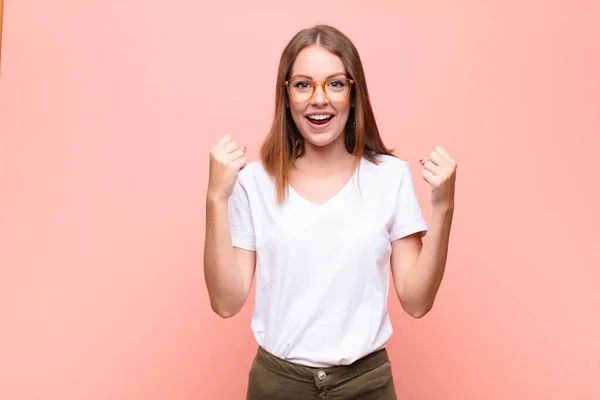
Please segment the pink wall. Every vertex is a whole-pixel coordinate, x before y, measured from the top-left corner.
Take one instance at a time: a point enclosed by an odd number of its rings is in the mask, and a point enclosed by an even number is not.
[[[242,399],[255,346],[249,327],[251,300],[237,318],[224,321],[211,314],[202,276],[203,206],[209,147],[224,133],[233,133],[254,157],[271,118],[275,74],[280,50],[296,30],[320,21],[335,24],[352,36],[362,54],[379,123],[386,141],[418,172],[418,159],[437,143],[446,146],[459,162],[458,196],[448,273],[434,310],[426,319],[415,321],[403,315],[396,300],[390,301],[396,333],[390,345],[400,398],[459,400],[594,400],[600,398],[600,289],[598,157],[600,144],[600,3],[596,1],[465,1],[457,2],[411,1],[337,2],[307,1],[296,4],[265,0],[235,3],[187,1],[141,1],[22,0],[6,2],[0,98],[0,400]],[[416,189],[427,213],[429,208],[426,185],[420,180]]]

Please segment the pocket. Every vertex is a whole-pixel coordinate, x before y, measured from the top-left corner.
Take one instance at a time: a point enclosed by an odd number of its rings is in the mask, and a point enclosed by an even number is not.
[[[284,389],[286,389],[287,383],[284,377],[266,367],[255,359],[250,368],[248,376],[248,384],[246,400],[275,400],[293,398],[293,397],[284,397]]]
[[[261,382],[265,381],[263,377],[264,375],[264,367],[254,359],[249,370],[248,376],[247,391],[246,400],[257,400],[261,398],[264,394],[264,389],[261,388]]]
[[[396,396],[391,365],[389,361],[383,364],[358,376],[345,384],[349,386],[343,392],[352,392],[352,398],[358,400],[380,400],[384,399],[395,400]]]
[[[250,367],[246,400],[292,400],[313,399],[317,397],[317,393],[314,383],[305,379],[294,377],[266,367],[255,359]]]

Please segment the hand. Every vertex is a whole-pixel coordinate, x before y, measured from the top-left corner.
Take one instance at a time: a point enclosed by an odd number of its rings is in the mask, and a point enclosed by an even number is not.
[[[238,172],[246,165],[245,147],[240,148],[237,143],[233,141],[229,135],[223,136],[210,153],[209,180],[207,194],[208,198],[215,201],[227,200],[231,196]]]
[[[432,204],[435,209],[451,210],[454,208],[454,200],[456,173],[457,164],[449,155],[446,150],[438,146],[430,154],[428,158],[419,161],[424,166],[423,175],[424,180],[430,184],[432,191]]]

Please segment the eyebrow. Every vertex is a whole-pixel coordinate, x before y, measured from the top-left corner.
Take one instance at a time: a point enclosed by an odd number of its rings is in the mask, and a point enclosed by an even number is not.
[[[340,72],[329,75],[325,78],[328,79],[339,76],[341,75],[346,76],[346,73],[344,72]],[[310,76],[302,74],[296,74],[290,79],[301,77],[309,79],[314,80],[314,78]]]

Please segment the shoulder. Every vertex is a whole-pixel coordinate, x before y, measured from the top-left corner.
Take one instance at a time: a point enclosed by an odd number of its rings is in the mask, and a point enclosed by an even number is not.
[[[365,159],[363,163],[367,174],[371,175],[372,178],[379,178],[391,181],[395,181],[402,180],[406,173],[410,173],[410,169],[407,161],[398,157],[387,155],[377,155],[375,162],[371,162]]]
[[[408,162],[401,158],[394,156],[382,154],[377,156],[378,165],[384,168],[403,168],[407,166]]]
[[[247,192],[256,193],[263,193],[272,191],[273,184],[273,180],[268,174],[261,161],[254,161],[247,164],[242,170],[238,172],[237,179],[237,183],[243,187]]]
[[[261,178],[268,177],[268,175],[261,161],[254,161],[246,164],[246,165],[238,174],[238,179],[244,183],[251,183],[251,182]]]

